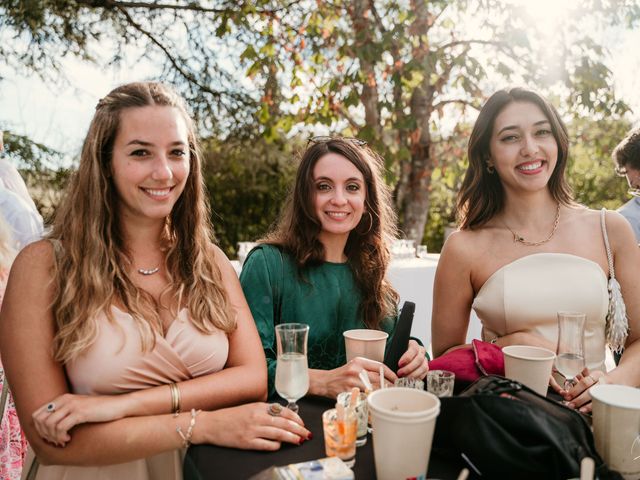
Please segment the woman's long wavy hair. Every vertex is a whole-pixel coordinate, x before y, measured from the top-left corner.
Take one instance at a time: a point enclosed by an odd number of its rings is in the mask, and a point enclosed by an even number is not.
[[[325,249],[319,238],[321,223],[315,214],[314,201],[316,193],[313,173],[316,163],[327,153],[339,154],[353,164],[363,175],[366,190],[364,214],[355,229],[350,232],[345,248],[345,253],[362,297],[360,311],[366,327],[378,329],[385,316],[392,315],[395,311],[399,297],[385,277],[390,258],[389,241],[397,235],[395,214],[391,206],[391,194],[382,177],[383,163],[382,158],[366,146],[359,146],[350,140],[337,137],[329,140],[310,144],[303,153],[297,172],[294,186],[285,205],[283,212],[274,230],[261,241],[280,246],[293,256],[300,272],[305,266],[321,264],[324,260]]]
[[[490,143],[496,118],[506,106],[514,102],[525,102],[532,103],[539,107],[548,120],[558,148],[558,156],[556,165],[548,183],[549,190],[553,198],[561,204],[568,205],[573,203],[572,191],[564,176],[569,152],[569,142],[566,128],[555,108],[539,94],[531,90],[518,87],[495,92],[486,102],[482,108],[474,125],[468,144],[468,157],[469,165],[458,196],[457,205],[458,218],[461,229],[474,229],[485,224],[501,211],[504,205],[504,189],[497,172],[489,173],[487,169],[487,163],[490,158]]]
[[[231,310],[211,248],[213,233],[209,220],[209,206],[205,195],[201,173],[201,156],[194,126],[183,101],[171,88],[159,83],[146,82],[126,84],[115,89],[99,101],[82,148],[79,167],[56,214],[50,238],[56,249],[53,310],[55,321],[54,355],[58,361],[68,362],[95,342],[98,331],[98,317],[103,313],[113,322],[112,307],[117,300],[132,315],[140,332],[142,350],[153,348],[156,333],[162,333],[163,327],[158,312],[158,303],[146,292],[136,287],[129,274],[132,259],[123,238],[118,209],[118,195],[112,177],[112,158],[114,142],[120,126],[122,112],[127,109],[149,106],[164,106],[176,108],[184,118],[188,129],[190,171],[184,190],[167,218],[162,240],[165,251],[164,266],[171,283],[160,297],[160,305],[169,306],[175,315],[175,308],[187,307],[190,320],[198,330],[208,334],[217,328],[229,333],[235,328],[235,313]]]

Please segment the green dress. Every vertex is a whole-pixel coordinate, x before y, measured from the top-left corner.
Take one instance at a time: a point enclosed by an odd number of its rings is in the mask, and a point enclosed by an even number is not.
[[[366,327],[358,311],[361,296],[348,263],[324,263],[304,269],[302,279],[298,274],[294,260],[287,254],[270,245],[260,245],[253,250],[246,259],[240,277],[241,284],[261,338],[267,361],[269,396],[274,394],[276,358],[275,325],[281,323],[303,323],[309,325],[308,350],[308,366],[312,369],[330,370],[345,365],[346,359],[343,331]],[[390,334],[389,341],[396,322],[396,317],[384,319],[380,329]]]

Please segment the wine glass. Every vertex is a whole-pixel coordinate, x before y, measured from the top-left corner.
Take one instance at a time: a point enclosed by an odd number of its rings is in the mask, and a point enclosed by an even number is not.
[[[577,312],[565,312],[561,311],[557,313],[558,323],[558,335],[557,354],[555,362],[556,369],[565,377],[564,389],[566,390],[572,386],[576,375],[580,373],[585,367],[584,350],[584,331],[586,318],[586,314]]]
[[[275,383],[275,388],[278,394],[288,402],[287,407],[294,412],[298,411],[297,400],[301,398],[307,393],[309,386],[309,379],[307,359],[307,342],[309,326],[305,324],[295,323],[284,323],[276,326],[277,360]]]

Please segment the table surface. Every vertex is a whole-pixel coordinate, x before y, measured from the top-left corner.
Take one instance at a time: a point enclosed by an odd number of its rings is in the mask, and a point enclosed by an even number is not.
[[[284,444],[281,449],[275,452],[266,452],[243,450],[206,445],[194,445],[189,448],[184,463],[184,480],[202,480],[211,478],[230,479],[246,479],[272,467],[307,461],[326,457],[324,446],[321,415],[323,411],[334,406],[334,402],[328,399],[316,397],[309,397],[299,400],[300,414],[306,426],[313,433],[313,438],[299,446]],[[371,480],[376,478],[371,435],[369,435],[367,443],[357,449],[355,466],[353,468],[356,480]],[[432,452],[428,473],[430,478],[446,479],[456,479],[464,464],[452,464]]]

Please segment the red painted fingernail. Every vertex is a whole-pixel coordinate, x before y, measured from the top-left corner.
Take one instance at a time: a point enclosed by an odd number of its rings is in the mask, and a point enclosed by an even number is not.
[[[310,440],[314,437],[313,436],[312,432],[309,432],[309,434],[307,438],[309,440]]]
[[[300,437],[298,443],[298,445],[302,445],[305,440],[303,437]]]

